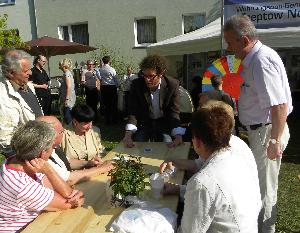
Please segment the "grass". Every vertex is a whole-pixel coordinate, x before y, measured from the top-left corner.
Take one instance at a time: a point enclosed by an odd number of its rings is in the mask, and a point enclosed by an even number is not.
[[[285,155],[282,160],[282,163],[279,177],[278,200],[278,218],[276,226],[276,232],[281,233],[300,233],[300,200],[299,196],[300,192],[300,181],[297,176],[300,175],[300,150],[299,137],[298,137],[300,130],[300,121],[296,117],[288,120],[289,127],[291,136],[287,149],[284,153]]]
[[[300,181],[297,176],[300,175],[300,145],[298,135],[300,131],[300,121],[293,118],[288,120],[291,136],[288,147],[285,152],[285,155],[282,160],[282,164],[279,178],[278,201],[278,218],[276,226],[276,233],[300,233],[300,196],[299,198],[300,190]],[[103,145],[106,147],[107,151],[110,151],[117,144],[121,141],[124,134],[124,123],[116,125],[105,126],[102,121],[96,125],[100,126]],[[3,162],[4,157],[0,154],[0,164],[2,160]]]

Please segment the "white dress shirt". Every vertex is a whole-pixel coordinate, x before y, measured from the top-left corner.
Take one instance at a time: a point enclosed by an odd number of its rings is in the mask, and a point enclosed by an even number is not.
[[[229,233],[241,232],[246,233],[254,233],[258,231],[257,219],[261,208],[261,199],[257,169],[253,155],[249,147],[242,140],[232,135],[230,143],[232,146],[227,149],[223,149],[214,153],[205,161],[200,170],[188,181],[185,196],[185,203],[183,216],[180,231],[186,233],[216,232]]]
[[[116,70],[114,68],[107,64],[105,64],[99,69],[101,78],[101,85],[114,85],[118,87],[119,85],[116,75]]]
[[[54,162],[50,159],[48,159],[48,163],[52,166],[59,176],[65,181],[67,181],[68,180],[70,175],[70,171],[68,171],[64,163],[55,152],[55,150],[54,149],[51,155],[51,156],[56,162],[56,163]]]
[[[244,83],[241,87],[241,92],[238,105],[239,113],[239,119],[243,125],[250,125],[262,123],[268,123],[272,121],[271,116],[271,106],[287,103],[288,105],[288,114],[293,110],[290,89],[286,72],[283,62],[277,52],[270,48],[264,45],[259,40],[257,42],[248,55],[243,59],[243,69],[242,76],[244,80]]]

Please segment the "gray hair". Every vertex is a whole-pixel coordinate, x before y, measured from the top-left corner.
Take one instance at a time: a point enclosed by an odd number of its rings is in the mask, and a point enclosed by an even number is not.
[[[231,31],[236,35],[237,39],[241,39],[243,36],[247,36],[249,39],[253,41],[258,39],[257,31],[254,24],[253,23],[247,15],[233,15],[225,22],[224,29],[225,32]]]
[[[4,58],[1,64],[2,73],[6,78],[8,74],[10,71],[21,72],[22,71],[22,67],[21,62],[23,59],[27,59],[31,60],[32,56],[27,53],[21,50],[17,50],[13,49],[14,50],[9,50],[9,51],[5,53]]]
[[[49,150],[52,145],[55,138],[56,134],[55,130],[51,124],[45,122],[34,120],[35,121],[30,121],[23,125],[17,128],[13,135],[11,142],[11,146],[16,153],[16,158],[20,161],[31,160],[35,158],[38,158],[41,152]]]

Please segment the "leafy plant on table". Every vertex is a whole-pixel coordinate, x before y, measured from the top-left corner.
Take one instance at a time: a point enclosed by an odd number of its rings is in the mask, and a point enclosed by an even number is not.
[[[122,196],[121,197],[124,202],[126,196],[137,196],[144,191],[145,187],[145,183],[146,173],[141,162],[141,158],[137,156],[133,156],[129,155],[129,157],[125,157],[124,155],[120,154],[116,156],[118,158],[115,162],[115,167],[108,173],[111,177],[111,187],[113,191],[113,196],[112,203],[116,202],[118,196]]]

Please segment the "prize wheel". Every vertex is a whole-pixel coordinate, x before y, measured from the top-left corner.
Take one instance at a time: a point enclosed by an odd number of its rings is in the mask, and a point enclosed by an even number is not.
[[[204,73],[204,75],[202,81],[202,92],[208,91],[213,89],[210,78],[214,76],[219,76],[222,78],[223,82],[223,88],[224,92],[228,93],[231,97],[236,99],[237,100],[238,100],[240,93],[240,87],[243,81],[243,79],[241,75],[242,67],[241,60],[237,58],[233,55],[227,55],[216,60],[210,65]]]

